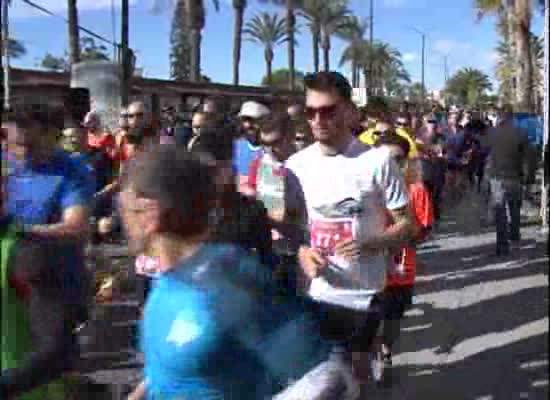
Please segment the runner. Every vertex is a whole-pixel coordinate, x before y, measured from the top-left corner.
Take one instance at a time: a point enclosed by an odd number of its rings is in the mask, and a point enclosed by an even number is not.
[[[430,193],[425,187],[421,178],[419,160],[407,160],[406,156],[408,148],[408,144],[403,138],[386,136],[381,138],[380,145],[388,149],[393,159],[403,167],[410,199],[410,206],[416,222],[414,237],[395,257],[392,267],[386,277],[386,286],[384,294],[384,316],[381,348],[383,368],[388,368],[392,366],[392,349],[400,334],[400,322],[405,312],[412,302],[416,272],[416,244],[423,240],[430,234],[433,222],[433,211]]]
[[[380,315],[375,311],[379,305],[386,271],[388,249],[399,245],[410,238],[413,222],[410,214],[406,189],[401,173],[386,150],[371,148],[359,142],[352,134],[348,125],[348,113],[353,112],[350,83],[338,72],[322,72],[306,76],[306,112],[316,143],[291,157],[286,166],[295,174],[304,195],[309,224],[310,244],[300,247],[299,257],[302,267],[309,279],[309,294],[316,300],[333,308],[326,319],[324,329],[325,334],[337,337],[341,341],[346,359],[351,360],[353,355],[357,378],[365,380],[365,357],[360,357],[369,351],[379,323]],[[388,210],[392,217],[392,223],[387,222]]]
[[[193,148],[193,152],[207,155],[210,159],[213,171],[216,177],[218,206],[213,213],[212,230],[212,239],[224,243],[232,243],[240,246],[251,254],[258,256],[259,261],[265,265],[275,267],[275,261],[272,248],[271,228],[265,207],[261,202],[252,197],[238,192],[235,177],[232,166],[233,150],[233,133],[230,127],[222,126],[216,126],[205,129],[201,134],[201,139]]]
[[[82,321],[87,319],[88,300],[87,296],[88,278],[84,264],[84,244],[89,232],[90,203],[94,192],[94,183],[86,166],[71,157],[71,155],[58,147],[57,143],[63,112],[43,105],[35,107],[29,105],[29,110],[8,115],[7,120],[3,125],[7,130],[6,153],[1,156],[7,165],[6,185],[7,195],[6,214],[11,217],[27,231],[45,239],[57,239],[69,242],[73,250],[64,254],[72,260],[66,262],[71,266],[64,273],[66,294],[70,297],[70,301],[81,305]]]
[[[278,290],[273,283],[270,271],[260,265],[235,246],[211,242],[208,227],[211,212],[216,200],[216,188],[209,172],[207,162],[168,146],[145,153],[131,168],[121,198],[121,208],[132,251],[143,252],[153,246],[160,256],[161,274],[147,301],[143,322],[142,341],[145,357],[145,379],[128,398],[133,399],[189,398],[194,400],[223,399],[256,400],[270,398],[285,387],[290,380],[296,379],[328,357],[328,347],[319,337],[317,324],[307,311],[304,301],[293,296],[277,297]],[[172,173],[168,176],[161,173],[168,170]]]
[[[74,366],[74,362],[78,357],[78,348],[73,332],[79,307],[68,301],[64,293],[64,275],[68,269],[66,245],[55,239],[44,239],[33,234],[23,232],[12,219],[4,215],[4,203],[6,192],[2,189],[0,196],[0,374],[0,399],[39,400],[66,400],[62,374]],[[4,189],[4,164],[3,167],[0,185]]]

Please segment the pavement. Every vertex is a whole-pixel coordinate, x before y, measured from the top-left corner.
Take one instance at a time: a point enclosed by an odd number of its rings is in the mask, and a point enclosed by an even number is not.
[[[523,226],[521,247],[506,258],[497,258],[494,254],[495,235],[493,229],[482,222],[479,201],[467,199],[459,206],[452,209],[436,231],[433,238],[419,248],[418,273],[414,303],[402,323],[402,335],[396,349],[391,375],[391,385],[382,388],[368,385],[363,399],[387,400],[394,399],[496,400],[548,399],[548,241],[547,236],[541,237],[536,226]],[[96,318],[82,333],[83,353],[82,370],[95,384],[97,394],[78,398],[102,399],[121,398],[123,392],[140,379],[141,361],[130,349],[129,334],[131,325],[138,315],[136,298],[98,307]]]

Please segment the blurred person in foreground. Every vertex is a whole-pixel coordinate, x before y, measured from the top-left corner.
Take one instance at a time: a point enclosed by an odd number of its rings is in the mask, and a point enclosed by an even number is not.
[[[6,188],[6,212],[23,231],[28,232],[45,239],[57,239],[65,242],[69,245],[65,256],[71,258],[67,263],[71,266],[64,271],[64,281],[65,293],[74,304],[80,304],[81,317],[83,322],[87,317],[88,300],[87,296],[88,278],[84,264],[84,246],[88,237],[90,209],[95,186],[92,176],[86,166],[59,147],[57,141],[61,128],[58,118],[63,118],[63,112],[44,105],[36,106],[29,105],[27,110],[8,115],[3,125],[7,132],[6,151],[2,156],[7,165]]]
[[[220,180],[216,163],[206,152],[200,155],[185,152],[170,146],[164,146],[141,155],[129,170],[121,197],[121,211],[128,234],[130,250],[140,253],[153,248],[160,258],[160,276],[147,301],[142,328],[142,345],[145,357],[144,380],[128,399],[190,398],[195,400],[218,399],[261,400],[270,398],[327,357],[328,347],[318,335],[318,326],[306,300],[293,295],[277,297],[279,292],[273,280],[271,271],[257,262],[236,245],[213,242],[209,228],[209,220],[217,201],[215,178]]]
[[[12,216],[6,215],[4,206],[8,195],[5,182],[9,167],[6,159],[2,158],[2,172],[0,179],[0,273],[0,399],[39,400],[65,400],[67,396],[63,374],[73,368],[79,355],[77,342],[74,332],[78,322],[79,308],[78,303],[73,303],[66,292],[65,274],[73,267],[67,254],[71,252],[67,242],[58,238],[44,237],[21,229]],[[2,137],[3,148],[8,135]],[[82,134],[80,138],[84,142]]]

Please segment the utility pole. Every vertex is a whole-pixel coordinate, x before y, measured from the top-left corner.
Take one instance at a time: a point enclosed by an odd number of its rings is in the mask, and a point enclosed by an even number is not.
[[[541,199],[541,211],[543,230],[548,230],[549,224],[549,186],[550,182],[549,169],[549,160],[550,156],[549,151],[550,109],[550,90],[549,86],[550,82],[550,69],[549,65],[550,49],[550,21],[550,0],[545,0],[544,35],[544,99],[543,138],[543,153],[542,157],[543,161],[543,175]]]
[[[424,105],[426,98],[425,76],[425,34],[421,32],[422,40],[422,55],[421,53],[422,61],[421,72],[422,98],[422,105]]]
[[[373,31],[374,21],[374,9],[373,0],[370,0],[370,5],[369,28],[369,40],[371,52],[372,52],[374,39]],[[372,88],[373,78],[372,80],[373,63],[372,54],[369,55],[369,59],[368,84],[366,81],[365,83],[367,86],[367,102],[372,93]]]
[[[129,0],[122,0],[121,5],[121,59],[122,69],[121,102],[123,107],[128,106],[131,66],[131,60],[129,48]]]
[[[8,15],[9,5],[8,0],[0,0],[2,2],[1,7],[1,21],[2,35],[3,75],[3,109],[7,111],[10,107],[10,70],[9,47],[9,32]]]

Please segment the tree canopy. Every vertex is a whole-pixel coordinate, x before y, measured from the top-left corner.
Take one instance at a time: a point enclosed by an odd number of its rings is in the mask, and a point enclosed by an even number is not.
[[[462,105],[467,106],[474,107],[479,105],[488,91],[492,90],[493,86],[487,74],[480,70],[473,68],[463,68],[450,78],[445,89],[447,94],[451,96],[454,100]]]
[[[290,71],[286,68],[281,68],[273,71],[271,79],[271,84],[268,83],[268,77],[264,76],[262,80],[262,85],[270,86],[277,89],[287,89],[289,86],[290,75]],[[295,71],[295,84],[296,90],[303,90],[304,86],[304,78],[305,74],[301,71]]]

